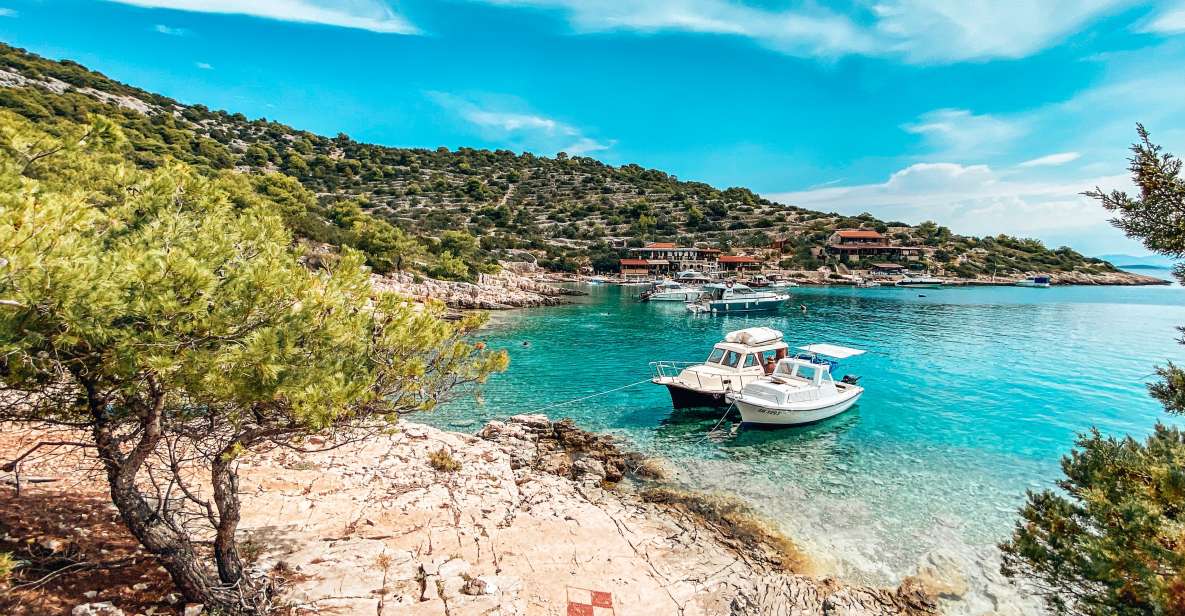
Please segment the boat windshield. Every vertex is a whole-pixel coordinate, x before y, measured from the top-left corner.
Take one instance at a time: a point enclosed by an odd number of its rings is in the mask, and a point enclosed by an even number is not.
[[[707,359],[707,363],[712,363],[719,364],[724,355],[725,351],[724,349],[714,348],[710,354],[709,358]]]
[[[828,366],[794,361],[788,362],[780,362],[775,369],[775,375],[782,377],[802,379],[815,384],[818,384],[823,381],[830,380]]]

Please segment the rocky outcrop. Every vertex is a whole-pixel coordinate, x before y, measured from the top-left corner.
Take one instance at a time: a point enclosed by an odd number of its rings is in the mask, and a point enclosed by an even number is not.
[[[1122,271],[1101,273],[1069,272],[1059,272],[1052,275],[1051,283],[1057,285],[1110,285],[1133,286],[1167,285],[1171,282],[1151,276]]]
[[[420,300],[434,299],[444,302],[449,308],[466,309],[501,310],[515,308],[569,304],[568,296],[583,294],[581,292],[541,282],[531,278],[508,272],[497,274],[485,274],[475,283],[436,280],[405,273],[400,273],[371,277],[376,288],[392,291]]]
[[[630,487],[631,478],[660,476],[660,469],[637,455],[621,450],[612,439],[534,414],[488,424],[474,437],[407,423],[396,433],[341,444],[316,454],[280,450],[247,458],[243,471],[244,539],[259,554],[256,569],[282,571],[289,582],[284,597],[297,613],[390,615],[545,614],[584,613],[568,604],[611,605],[618,614],[744,615],[767,614],[929,614],[934,602],[915,585],[893,590],[855,587],[794,573],[759,550],[746,549],[688,509],[644,501]],[[436,471],[428,456],[449,456],[451,472]]]

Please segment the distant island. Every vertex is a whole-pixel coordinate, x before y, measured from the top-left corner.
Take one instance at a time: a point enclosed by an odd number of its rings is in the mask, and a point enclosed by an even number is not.
[[[131,142],[131,160],[148,169],[175,158],[211,174],[234,172],[267,176],[258,189],[293,206],[284,213],[295,233],[315,247],[349,246],[366,253],[369,265],[379,274],[402,272],[442,280],[474,282],[517,261],[555,273],[618,274],[642,246],[674,245],[718,251],[722,258],[753,259],[764,268],[805,271],[868,271],[888,263],[972,281],[1014,279],[1036,273],[1054,276],[1055,283],[1145,284],[1146,278],[1121,271],[1106,259],[1087,257],[1068,247],[1050,249],[1037,240],[1004,236],[964,237],[933,221],[917,224],[813,211],[771,201],[742,186],[722,189],[633,164],[611,166],[591,158],[558,153],[554,158],[505,150],[397,148],[361,143],[343,133],[328,138],[269,120],[187,104],[118,82],[69,60],[55,62],[0,43],[0,107],[40,123],[63,121],[81,125],[97,114],[117,122]],[[833,241],[838,231],[875,233],[883,245],[909,250],[849,250]]]
[[[1107,261],[1122,269],[1172,269],[1176,264],[1173,260],[1162,255],[1153,255],[1137,256],[1126,254],[1107,254],[1096,257]]]

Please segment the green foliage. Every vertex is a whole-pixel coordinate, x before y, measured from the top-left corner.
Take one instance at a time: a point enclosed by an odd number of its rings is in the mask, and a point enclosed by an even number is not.
[[[130,159],[142,168],[154,168],[176,159],[204,172],[246,168],[255,174],[284,175],[303,185],[314,203],[303,203],[303,212],[285,215],[285,221],[300,238],[361,250],[375,271],[410,270],[441,273],[467,281],[521,249],[543,250],[561,245],[572,251],[568,259],[549,257],[543,261],[566,268],[592,257],[596,246],[611,236],[659,240],[677,238],[690,242],[727,242],[757,246],[751,231],[779,223],[779,230],[811,228],[810,245],[821,246],[833,229],[910,227],[902,222],[884,223],[867,214],[851,217],[813,212],[772,202],[740,186],[721,190],[703,183],[682,181],[664,172],[631,164],[614,167],[588,157],[563,155],[553,159],[503,150],[393,148],[359,143],[342,134],[329,138],[268,121],[181,103],[119,83],[72,63],[51,61],[0,44],[0,65],[34,79],[56,78],[75,85],[142,101],[150,108],[148,114],[76,91],[57,93],[40,87],[0,88],[0,105],[33,120],[60,118],[83,123],[92,114],[105,115],[122,128],[131,147]],[[995,243],[985,247],[989,254],[974,257],[976,268],[1003,274],[1033,271],[1110,271],[1110,265],[1039,246]],[[963,254],[967,240],[930,221],[895,236],[898,242],[942,248],[953,254]],[[494,227],[501,237],[470,253],[433,246],[433,239],[450,230],[484,238]],[[328,210],[354,200],[371,220],[354,225],[329,219]],[[468,261],[467,271],[426,256],[446,252]],[[816,261],[796,255],[794,261],[805,265]]]
[[[259,605],[259,587],[245,577],[234,531],[238,521],[237,471],[231,462],[267,441],[284,443],[330,429],[379,428],[405,414],[432,409],[441,399],[506,367],[507,356],[470,345],[466,338],[483,320],[477,316],[446,322],[441,304],[420,305],[371,287],[365,255],[346,246],[334,263],[316,271],[308,269],[284,219],[311,205],[306,193],[287,180],[212,174],[170,159],[145,170],[128,161],[136,150],[119,127],[100,116],[88,126],[45,120],[37,125],[7,110],[0,113],[0,421],[67,422],[90,437],[108,476],[112,499],[132,533],[161,561],[188,599],[228,613],[243,613],[243,604]],[[209,494],[212,502],[149,499],[178,485],[189,493]],[[186,469],[158,462],[177,450],[187,451]],[[342,209],[350,230],[373,219]],[[214,537],[212,553],[194,549],[198,538]]]
[[[0,585],[6,584],[17,567],[18,563],[9,552],[0,552]]]
[[[1049,605],[1058,614],[1112,615],[1185,614],[1185,545],[1181,541],[1185,518],[1185,436],[1180,430],[1159,425],[1146,442],[1102,437],[1097,431],[1080,438],[1074,451],[1061,464],[1066,477],[1057,483],[1065,494],[1049,491],[1030,493],[1013,537],[1001,547],[1005,555],[1004,572],[1010,575],[1022,574],[1038,579],[1046,588]]]
[[[1048,605],[1058,614],[1105,615],[1185,615],[1185,432],[1158,424],[1146,442],[1102,437],[1096,430],[1079,438],[1076,448],[1061,462],[1065,477],[1057,483],[1060,491],[1030,492],[1011,540],[1000,545],[1004,555],[1003,573],[1035,580],[1042,589]],[[1130,169],[1142,195],[1136,199],[1118,191],[1108,194],[1097,190],[1087,193],[1119,216],[1111,222],[1155,251],[1175,256],[1185,256],[1185,226],[1180,225],[1185,208],[1185,191],[1178,175],[1182,164],[1150,142],[1147,131],[1138,126],[1140,141],[1134,145]],[[1157,370],[1163,380],[1150,386],[1150,392],[1164,404],[1168,412],[1185,412],[1185,373],[1172,364]],[[1055,252],[1063,255],[1078,254],[1063,248]],[[1001,237],[999,243],[1015,241]]]
[[[468,321],[456,328],[436,319],[440,309],[416,310],[398,297],[373,293],[358,254],[347,249],[334,271],[313,274],[300,265],[288,231],[275,212],[293,211],[291,194],[280,190],[278,202],[263,196],[286,181],[261,180],[249,194],[241,177],[208,178],[177,162],[143,172],[121,162],[127,145],[117,127],[100,119],[90,128],[83,148],[81,127],[55,126],[45,133],[7,112],[0,114],[0,185],[0,252],[7,260],[0,274],[0,297],[16,305],[0,312],[0,349],[4,353],[7,385],[35,385],[40,377],[58,370],[86,370],[91,377],[121,383],[145,373],[187,399],[238,403],[236,413],[261,400],[283,401],[283,412],[292,420],[315,430],[349,415],[355,404],[379,402],[372,385],[396,377],[418,379],[417,385],[397,395],[396,402],[412,402],[436,368],[446,367],[433,378],[454,379],[457,372],[479,380],[502,360],[475,354],[455,338],[476,324]],[[375,352],[398,351],[406,359],[395,366],[374,365]],[[49,133],[75,136],[57,143],[64,149],[41,161],[27,163],[40,152],[58,147]],[[428,409],[434,401],[418,398],[411,407]]]
[[[1116,214],[1113,224],[1131,237],[1140,239],[1149,250],[1176,258],[1185,257],[1185,179],[1181,178],[1182,161],[1171,154],[1163,152],[1161,147],[1152,143],[1148,131],[1141,125],[1137,125],[1139,141],[1131,147],[1132,155],[1129,166],[1133,181],[1139,190],[1139,197],[1133,197],[1119,190],[1107,194],[1097,188],[1084,194],[1099,200],[1103,207]],[[1185,269],[1177,268],[1177,276],[1185,281]]]

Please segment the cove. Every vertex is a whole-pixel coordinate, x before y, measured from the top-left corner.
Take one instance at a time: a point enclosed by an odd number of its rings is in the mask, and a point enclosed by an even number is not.
[[[778,314],[719,316],[690,315],[681,304],[639,304],[638,287],[591,286],[576,305],[493,314],[481,337],[491,346],[509,351],[511,367],[484,386],[480,401],[459,400],[418,418],[442,427],[472,431],[484,421],[532,411],[572,418],[583,428],[616,434],[636,449],[668,459],[691,487],[731,492],[753,503],[843,578],[872,583],[891,583],[910,573],[924,554],[939,547],[991,560],[992,546],[1009,535],[1025,490],[1049,488],[1060,475],[1059,460],[1070,448],[1076,435],[1094,426],[1106,434],[1142,436],[1158,421],[1174,422],[1145,390],[1155,364],[1185,360],[1175,327],[1185,324],[1185,290],[1180,287],[1057,287],[1049,289],[970,287],[931,290],[827,288],[793,288],[789,307]],[[727,331],[763,325],[782,330],[791,345],[825,341],[868,350],[867,354],[843,362],[844,370],[860,375],[867,392],[852,411],[816,426],[778,431],[742,431],[732,438],[707,438],[720,413],[673,411],[665,388],[646,383],[564,406],[554,404],[648,379],[650,360],[700,361]]]

